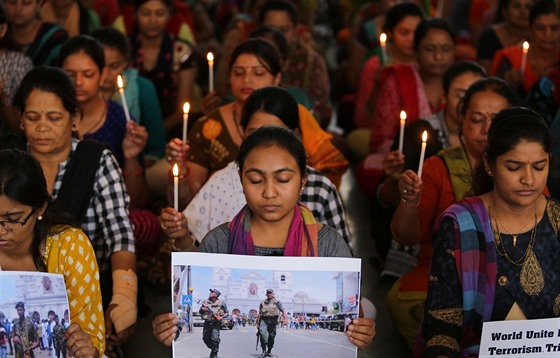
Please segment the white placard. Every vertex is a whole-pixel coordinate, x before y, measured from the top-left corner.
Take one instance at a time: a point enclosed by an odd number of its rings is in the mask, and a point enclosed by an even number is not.
[[[173,345],[173,358],[207,357],[211,350],[202,342],[205,324],[200,315],[201,306],[208,297],[210,289],[220,291],[219,299],[227,305],[227,311],[222,321],[222,328],[220,333],[219,356],[230,357],[260,357],[260,345],[256,340],[257,327],[250,320],[266,296],[266,291],[271,288],[289,316],[284,325],[278,325],[272,356],[308,358],[311,351],[315,356],[337,358],[357,358],[357,348],[348,341],[344,331],[350,320],[358,315],[359,306],[361,271],[361,259],[347,258],[285,257],[231,255],[198,253],[172,253],[172,310],[180,319],[181,333]]]
[[[553,318],[549,319],[488,322],[484,323],[479,355],[480,358],[501,356],[504,357],[523,357],[556,358],[560,357],[560,318]]]

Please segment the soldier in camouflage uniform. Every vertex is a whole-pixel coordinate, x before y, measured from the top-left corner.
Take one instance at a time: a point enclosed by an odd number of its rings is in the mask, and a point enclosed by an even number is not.
[[[219,347],[220,341],[221,319],[229,314],[225,303],[218,299],[221,293],[216,289],[210,289],[209,299],[204,301],[199,311],[201,315],[201,318],[205,320],[203,328],[203,340],[206,345],[211,351],[210,358],[214,358],[218,356]]]
[[[266,294],[266,299],[260,303],[259,309],[258,326],[262,351],[261,357],[272,357],[271,351],[273,347],[276,334],[276,330],[279,316],[282,314],[284,322],[287,325],[288,319],[282,305],[274,296],[274,290],[270,289],[267,289]]]
[[[14,322],[11,334],[14,345],[15,355],[16,358],[21,358],[28,357],[33,358],[35,357],[33,349],[39,347],[39,339],[34,324],[30,319],[25,317],[25,306],[23,302],[18,302],[15,307],[17,311],[19,318]]]

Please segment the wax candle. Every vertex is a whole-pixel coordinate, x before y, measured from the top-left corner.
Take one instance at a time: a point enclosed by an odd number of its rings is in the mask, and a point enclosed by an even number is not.
[[[176,164],[174,164],[172,171],[174,179],[174,209],[178,211],[179,210],[178,205],[178,190],[179,172],[178,165]]]
[[[387,64],[387,57],[386,46],[387,36],[385,33],[381,33],[379,39],[381,47],[382,59],[382,64],[385,65]]]
[[[123,108],[127,122],[131,121],[131,117],[130,116],[128,107],[125,94],[123,79],[121,75],[118,75],[117,80],[117,84],[118,86]]]
[[[400,153],[403,153],[404,137],[404,131],[405,127],[406,119],[407,116],[405,111],[403,109],[400,113],[400,129],[399,142],[399,146],[398,148]]]
[[[427,139],[428,135],[427,131],[424,131],[422,135],[422,144],[420,158],[419,162],[418,177],[421,178],[422,174],[424,160],[427,143]]]
[[[523,75],[525,74],[526,64],[527,60],[527,56],[529,48],[529,43],[526,41],[524,41],[522,47],[523,47],[522,52],[521,70]]]
[[[187,138],[188,118],[189,114],[190,106],[189,102],[185,102],[183,106],[183,128],[182,137],[183,145],[186,144]]]
[[[209,91],[213,91],[214,90],[213,75],[214,57],[211,51],[207,55],[208,66],[209,70]]]

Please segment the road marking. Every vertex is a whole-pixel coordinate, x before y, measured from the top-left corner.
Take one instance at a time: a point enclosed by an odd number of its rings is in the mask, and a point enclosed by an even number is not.
[[[304,339],[306,339],[323,343],[334,346],[336,346],[347,349],[347,350],[354,351],[355,348],[351,348],[344,345],[337,344],[327,341],[323,341],[325,340],[311,338],[299,335],[296,336],[298,337]],[[291,335],[295,336],[297,335],[293,334],[296,332],[285,332]]]

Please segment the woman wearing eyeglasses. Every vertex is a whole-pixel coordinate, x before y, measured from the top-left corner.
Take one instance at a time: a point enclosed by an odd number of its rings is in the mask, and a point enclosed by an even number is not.
[[[105,331],[99,284],[99,273],[92,245],[82,230],[69,224],[72,221],[51,207],[52,200],[47,190],[47,184],[39,163],[30,155],[18,150],[0,150],[0,271],[35,271],[57,273],[64,275],[70,308],[70,318],[73,323],[65,330],[68,336],[67,347],[70,356],[79,357],[100,357],[105,349]]]

